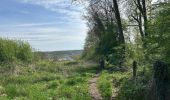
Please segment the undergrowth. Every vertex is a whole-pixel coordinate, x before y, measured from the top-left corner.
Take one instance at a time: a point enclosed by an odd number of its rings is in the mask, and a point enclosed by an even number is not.
[[[16,73],[8,73],[8,71],[1,73],[0,78],[0,100],[9,100],[13,99],[18,100],[28,100],[26,99],[33,100],[91,100],[91,98],[88,90],[88,80],[95,74],[96,70],[96,65],[83,62],[78,62],[74,64],[68,66],[67,63],[72,63],[66,61],[58,62],[48,61],[44,60],[44,61],[37,62],[36,64],[32,65],[16,67],[14,71]]]

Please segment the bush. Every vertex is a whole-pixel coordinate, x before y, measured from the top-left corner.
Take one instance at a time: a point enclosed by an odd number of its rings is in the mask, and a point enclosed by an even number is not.
[[[31,46],[27,43],[25,42],[26,43],[22,42],[19,42],[18,47],[19,45],[18,53],[17,54],[17,58],[22,61],[31,62],[33,58],[33,55]]]
[[[118,100],[145,100],[146,94],[147,93],[146,90],[146,85],[145,85],[140,82],[136,82],[135,84],[135,82],[131,80],[127,80],[121,85],[118,97]]]
[[[31,46],[30,47],[29,43],[21,41],[5,39],[0,38],[0,62],[12,62],[16,60],[20,60],[24,62],[28,62],[32,61],[33,57],[33,54]]]

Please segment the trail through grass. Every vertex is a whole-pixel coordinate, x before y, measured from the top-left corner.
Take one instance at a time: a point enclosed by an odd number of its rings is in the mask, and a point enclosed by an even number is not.
[[[95,74],[98,72],[98,68],[97,64],[80,61],[71,61],[73,62],[67,61],[58,62],[48,61],[40,61],[35,64],[29,65],[19,64],[15,65],[13,65],[18,67],[16,67],[10,71],[10,68],[6,68],[7,66],[1,65],[0,70],[6,71],[7,72],[0,73],[0,100],[111,100],[112,97],[116,98],[117,89],[120,88],[122,81],[127,77],[129,77],[127,73],[115,72],[108,72],[108,70],[104,70],[99,74]],[[12,64],[8,66],[13,66]]]
[[[15,69],[16,73],[0,73],[0,100],[9,100],[13,99],[18,100],[92,100],[91,96],[90,96],[88,83],[91,78],[95,75],[97,66],[93,64],[89,63],[81,62],[76,63],[70,62],[57,62],[41,61],[34,65],[24,66],[22,66],[18,65],[17,69]]]
[[[99,74],[96,74],[89,82],[89,90],[91,95],[93,99],[94,100],[103,100],[101,95],[97,87],[97,83],[99,76]]]

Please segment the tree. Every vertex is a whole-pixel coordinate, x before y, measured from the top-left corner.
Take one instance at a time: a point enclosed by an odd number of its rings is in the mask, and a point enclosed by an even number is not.
[[[170,43],[169,45],[170,41],[170,28],[169,30],[170,24],[170,4],[162,5],[161,3],[155,10],[154,18],[151,24],[150,25],[150,30],[149,28],[150,32],[149,30],[150,34],[149,37],[147,41],[149,44],[148,54],[150,54],[150,59],[153,60],[158,59],[166,61],[170,62],[168,61],[170,61],[170,57],[168,56],[170,53]]]
[[[147,38],[148,34],[148,14],[152,12],[150,12],[151,9],[152,4],[151,6],[151,4],[152,0],[128,0],[127,3],[126,7],[128,12],[128,14],[127,14],[130,21],[131,22],[135,24],[135,26],[137,26],[141,36],[143,43],[143,47],[146,48],[146,43],[145,39]]]
[[[123,32],[122,21],[120,15],[120,13],[117,0],[92,0],[88,2],[90,3],[87,9],[88,13],[85,17],[88,22],[89,29],[90,34],[88,34],[88,38],[92,36],[93,36],[97,37],[94,39],[96,39],[93,44],[95,48],[95,53],[101,57],[107,59],[107,60],[112,59],[118,59],[119,61],[120,67],[123,62],[123,60],[125,56],[125,41]],[[85,47],[87,47],[87,44],[89,44],[89,38],[88,40],[87,38]],[[118,62],[115,60],[111,60],[109,61],[114,61]],[[114,58],[113,56],[114,54]],[[119,54],[119,58],[118,56]],[[92,34],[94,35],[91,35]]]
[[[117,21],[117,25],[119,30],[119,40],[121,44],[125,44],[125,41],[123,32],[122,23],[120,15],[120,13],[118,5],[117,0],[113,0],[114,9],[115,17]],[[124,47],[124,49],[125,49],[125,48]]]

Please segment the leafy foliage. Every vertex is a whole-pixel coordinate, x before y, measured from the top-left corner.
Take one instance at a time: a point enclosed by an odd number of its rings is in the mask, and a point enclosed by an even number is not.
[[[149,47],[148,52],[150,55],[150,59],[154,60],[157,59],[161,59],[168,62],[170,61],[170,59],[168,55],[170,54],[170,48],[169,50],[170,45],[169,42],[170,44],[170,28],[169,30],[170,24],[170,8],[169,4],[167,5],[163,5],[157,8],[159,10],[156,13],[155,19],[153,21],[150,26],[151,26],[150,29],[150,34],[148,39]]]
[[[119,92],[120,92],[118,96],[118,100],[145,100],[146,86],[138,82],[137,83],[136,85],[132,80],[128,80],[130,81],[126,81],[122,84],[121,89]]]
[[[114,13],[116,13],[111,9],[114,9],[116,7],[112,5],[109,5],[109,3],[111,4],[115,1],[108,1],[98,3],[100,2],[95,3],[92,1],[91,1],[89,6],[87,9],[88,13],[85,17],[88,22],[89,29],[84,48],[84,52],[83,57],[89,59],[87,58],[97,59],[95,60],[103,59],[109,61],[110,63],[119,64],[123,57],[124,53],[123,53],[125,48],[121,48],[125,46],[126,45],[121,45],[123,44],[119,41],[123,41],[125,40],[120,40],[125,36],[119,35],[121,34],[120,31],[121,31],[119,25],[115,22],[118,22],[117,17]],[[121,24],[120,22],[119,24]],[[122,30],[122,27],[121,28]]]
[[[14,40],[4,39],[0,38],[0,62],[12,62],[16,60],[19,60],[25,62],[30,62],[32,61],[34,56],[31,46],[26,42]]]

